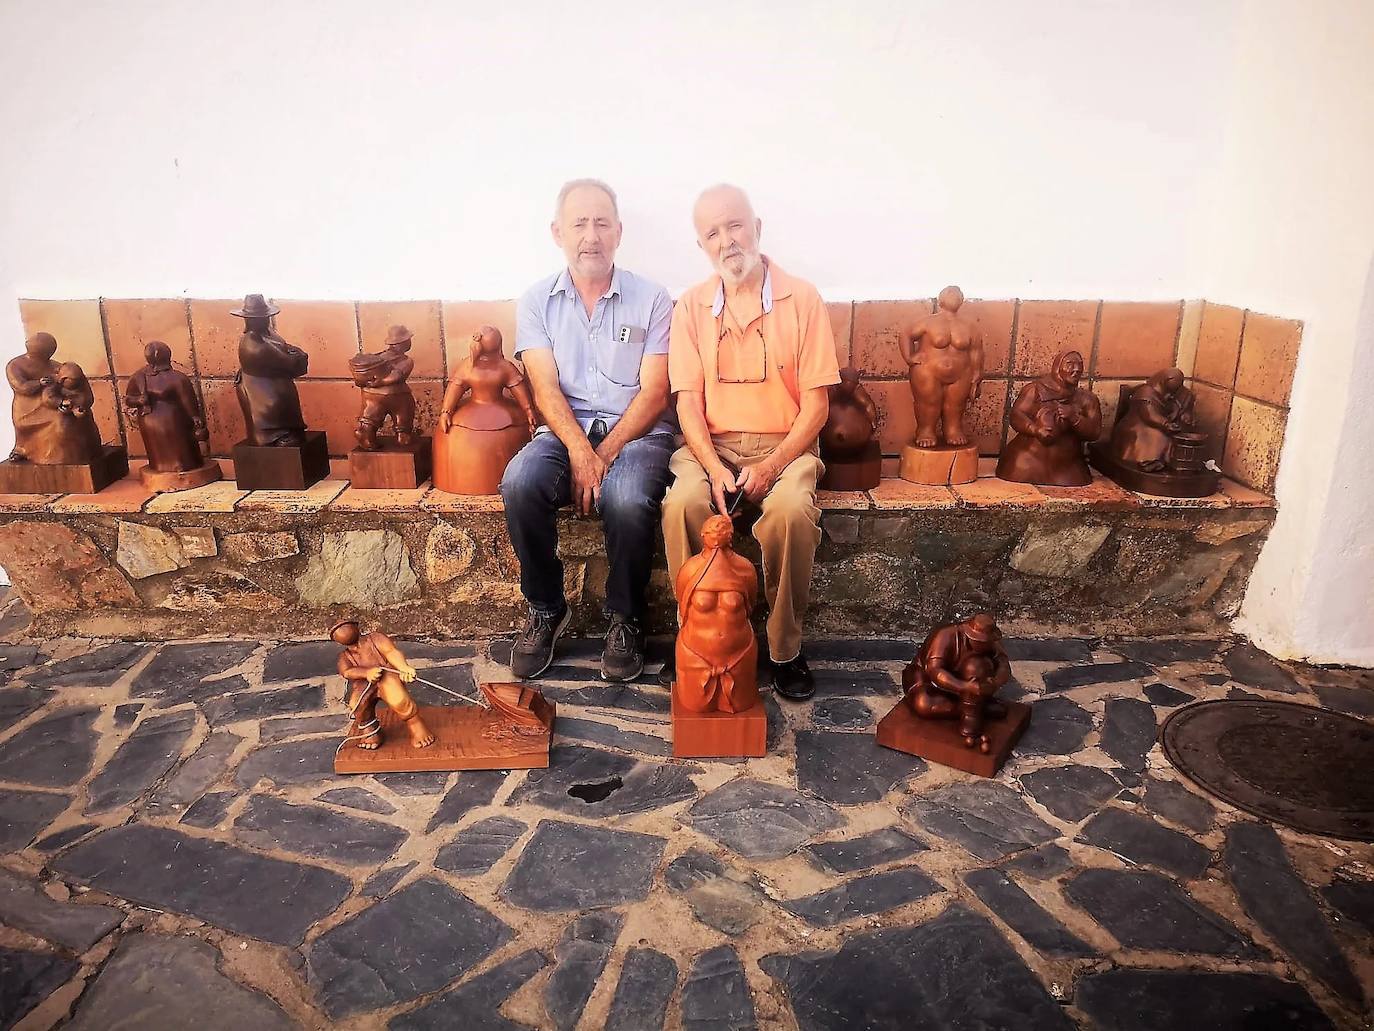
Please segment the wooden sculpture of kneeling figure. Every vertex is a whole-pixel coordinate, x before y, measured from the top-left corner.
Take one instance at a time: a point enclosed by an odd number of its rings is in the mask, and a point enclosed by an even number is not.
[[[382,743],[381,727],[376,717],[376,705],[380,698],[405,724],[414,748],[425,748],[434,743],[434,736],[418,714],[418,707],[404,685],[413,681],[417,673],[389,637],[380,630],[361,636],[359,623],[343,619],[330,629],[330,638],[344,647],[337,664],[338,672],[349,682],[348,709],[361,737],[356,746],[367,750],[377,749]]]

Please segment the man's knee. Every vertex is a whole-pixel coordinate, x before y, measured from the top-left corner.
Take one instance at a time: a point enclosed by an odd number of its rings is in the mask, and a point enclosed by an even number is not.
[[[761,506],[761,514],[756,526],[784,528],[788,530],[814,528],[818,525],[819,511],[816,505],[814,492],[801,485],[779,482],[765,498]]]
[[[644,483],[609,479],[603,483],[599,499],[598,510],[603,522],[609,525],[631,525],[652,523],[658,514],[658,498],[654,496],[657,492]]]
[[[537,451],[528,444],[510,460],[506,468],[499,487],[500,493],[507,508],[523,508],[533,505],[549,503],[553,495],[552,478],[557,475],[557,471],[541,460]]]
[[[709,484],[703,481],[695,483],[682,479],[676,479],[668,489],[662,501],[662,510],[665,518],[678,518],[698,514],[710,508],[710,493]]]

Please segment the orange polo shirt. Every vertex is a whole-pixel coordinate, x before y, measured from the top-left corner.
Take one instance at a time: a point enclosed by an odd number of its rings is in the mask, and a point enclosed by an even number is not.
[[[675,393],[683,390],[704,392],[706,421],[710,432],[787,433],[799,414],[801,392],[840,382],[830,319],[821,297],[811,284],[787,274],[769,260],[761,294],[763,313],[742,328],[725,302],[722,282],[717,276],[687,290],[679,299],[672,318],[669,345],[670,388]]]

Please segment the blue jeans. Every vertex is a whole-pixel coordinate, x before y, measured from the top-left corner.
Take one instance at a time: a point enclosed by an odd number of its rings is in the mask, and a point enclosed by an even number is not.
[[[627,443],[610,467],[602,483],[596,511],[603,521],[609,569],[606,586],[606,611],[642,624],[646,609],[646,595],[659,526],[660,503],[669,481],[668,464],[675,447],[671,433],[652,433]],[[500,485],[510,539],[520,564],[522,592],[533,609],[551,616],[563,609],[563,565],[557,554],[557,512],[572,501],[572,474],[567,448],[553,432],[538,435],[509,462]],[[591,436],[593,447],[600,442],[600,435]]]

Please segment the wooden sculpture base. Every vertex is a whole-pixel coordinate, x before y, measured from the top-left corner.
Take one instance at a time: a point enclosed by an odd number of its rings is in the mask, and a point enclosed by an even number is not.
[[[966,747],[959,733],[957,719],[925,719],[918,717],[904,699],[895,706],[879,723],[876,737],[880,745],[982,777],[994,777],[1027,727],[1030,717],[1030,706],[1024,703],[1004,702],[1008,712],[1003,718],[986,721],[984,731],[990,740],[991,750],[985,754],[978,749]]]
[[[416,436],[409,445],[399,445],[392,439],[381,449],[373,451],[355,450],[349,453],[351,487],[366,489],[415,489],[430,478],[432,455],[431,438]]]
[[[521,423],[498,430],[477,430],[455,425],[446,433],[436,433],[434,440],[433,483],[438,490],[461,495],[490,495],[498,493],[501,479],[508,463],[530,439],[526,425]]]
[[[710,712],[696,713],[679,708],[675,692],[671,704],[673,747],[672,754],[677,758],[763,757],[766,753],[767,719],[762,700],[741,713]]]
[[[222,479],[222,469],[216,461],[210,460],[196,469],[168,472],[156,471],[145,465],[140,471],[140,481],[145,488],[157,492],[172,492],[202,486]]]
[[[920,448],[909,445],[902,449],[900,457],[899,477],[910,482],[929,485],[948,485],[973,482],[978,477],[978,451],[976,446]]]
[[[232,453],[238,486],[243,489],[266,489],[303,490],[329,475],[329,463],[326,437],[324,431],[306,431],[304,445],[259,446],[243,441],[234,447]]]
[[[1109,442],[1094,443],[1089,449],[1089,463],[1125,489],[1158,496],[1181,498],[1197,498],[1209,496],[1217,492],[1221,474],[1206,470],[1195,473],[1163,472],[1153,473],[1119,462],[1111,452]]]
[[[824,458],[825,472],[819,484],[820,489],[838,491],[858,491],[876,488],[880,484],[882,456],[878,441],[871,441],[856,458]]]
[[[99,492],[112,483],[128,475],[127,451],[123,447],[104,445],[100,457],[91,462],[67,464],[42,464],[24,461],[6,460],[0,463],[0,493],[13,494],[50,494],[59,493],[90,494]]]
[[[414,748],[404,722],[397,719],[391,710],[379,706],[377,711],[384,742],[375,750],[359,749],[354,741],[344,745],[335,756],[335,773],[423,772],[465,770],[504,770],[548,767],[555,706],[542,698],[541,727],[515,728],[508,719],[488,709],[461,704],[446,706],[420,706],[417,712],[437,740],[426,748]],[[356,727],[350,727],[349,734],[357,733]]]

